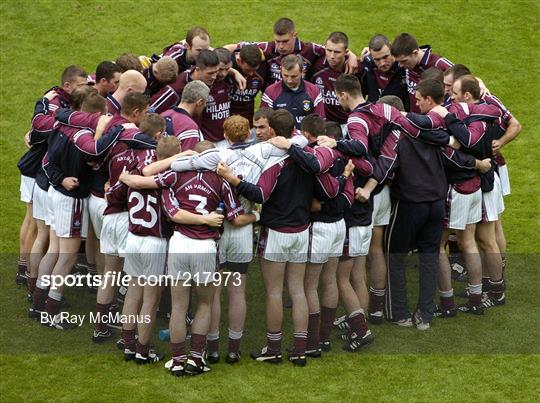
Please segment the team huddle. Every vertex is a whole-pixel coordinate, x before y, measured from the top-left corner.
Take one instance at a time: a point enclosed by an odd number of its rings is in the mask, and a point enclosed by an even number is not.
[[[28,149],[19,161],[21,199],[28,207],[20,232],[20,254],[16,281],[28,284],[29,316],[52,328],[66,330],[73,326],[65,313],[63,283],[48,280],[71,276],[83,240],[88,273],[103,279],[124,273],[129,282],[118,316],[118,286],[106,280],[97,287],[93,341],[100,344],[115,337],[111,328],[122,329],[117,345],[126,359],[140,364],[164,361],[151,345],[158,310],[169,315],[170,358],[164,366],[175,376],[203,374],[220,359],[221,293],[226,291],[228,299],[228,339],[225,362],[237,363],[247,314],[246,289],[248,269],[256,253],[265,287],[266,345],[250,354],[254,360],[271,363],[282,362],[283,289],[286,285],[292,306],[293,336],[287,359],[298,367],[330,350],[332,329],[339,331],[344,350],[354,353],[375,340],[369,328],[387,321],[398,326],[428,330],[434,318],[453,318],[459,312],[477,315],[506,302],[504,275],[506,242],[500,220],[504,207],[503,196],[510,194],[508,171],[500,150],[520,133],[521,124],[468,68],[434,54],[429,46],[419,46],[413,35],[402,33],[391,42],[383,35],[375,35],[358,56],[349,49],[349,39],[344,32],[331,32],[324,45],[299,41],[293,21],[282,17],[274,25],[272,42],[241,42],[211,49],[208,30],[194,26],[182,40],[149,57],[123,54],[114,61],[101,61],[92,75],[74,64],[63,71],[60,84],[50,89],[36,102],[31,127],[24,139]],[[454,236],[468,283],[464,304],[455,303],[452,268],[447,251],[450,236]],[[408,307],[405,263],[412,253],[418,257],[419,295],[413,311]],[[335,318],[340,303],[347,315]],[[165,280],[155,283],[140,281],[152,277]]]

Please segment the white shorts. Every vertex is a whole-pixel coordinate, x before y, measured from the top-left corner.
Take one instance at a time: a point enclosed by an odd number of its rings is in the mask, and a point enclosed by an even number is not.
[[[121,212],[119,213],[109,214],[104,216],[103,220],[103,224],[100,236],[100,251],[105,254],[123,257],[125,256],[126,244],[128,232],[129,219],[128,218],[128,212]]]
[[[482,222],[490,222],[499,220],[499,216],[504,210],[504,206],[503,195],[501,189],[500,181],[499,177],[495,173],[494,180],[494,188],[489,192],[482,192]]]
[[[49,199],[48,192],[42,189],[36,185],[33,191],[33,210],[32,210],[34,218],[45,222],[46,225],[50,225],[49,206]]]
[[[316,264],[326,263],[330,257],[337,257],[341,256],[345,239],[346,227],[344,219],[338,220],[340,221],[330,223],[322,222],[313,222],[310,228],[309,250],[308,261]]]
[[[343,250],[343,256],[353,257],[364,256],[368,255],[371,240],[372,232],[372,225],[368,226],[359,226],[351,227],[347,230],[347,234]]]
[[[261,227],[258,246],[258,255],[263,258],[270,261],[277,262],[306,263],[307,261],[309,234],[309,228],[297,233],[288,233],[280,232],[267,228]]]
[[[125,253],[124,272],[130,276],[137,277],[159,276],[165,274],[167,255],[167,239],[149,236],[139,236],[128,232]]]
[[[390,190],[388,185],[385,185],[381,191],[373,197],[373,211],[372,220],[373,226],[385,226],[389,224],[390,219],[391,205]]]
[[[252,224],[241,227],[236,227],[224,220],[224,231],[219,241],[219,260],[221,265],[226,262],[237,263],[250,263],[253,257],[253,228]]]
[[[20,192],[20,200],[23,202],[28,203],[32,203],[33,199],[33,191],[35,184],[35,178],[28,177],[23,175],[21,175]]]
[[[177,279],[190,280],[198,284],[206,284],[211,283],[214,279],[214,273],[218,272],[218,249],[217,242],[213,239],[195,239],[187,237],[179,232],[175,231],[169,242],[169,251],[167,267],[168,275],[173,277],[173,280]]]
[[[461,194],[452,188],[449,194],[449,198],[448,202],[449,208],[449,217],[448,228],[458,230],[465,230],[466,224],[474,224],[480,222],[482,219],[482,192],[479,188],[475,193],[469,194]]]
[[[88,205],[90,221],[92,225],[97,239],[99,240],[100,238],[103,224],[104,212],[107,206],[107,203],[105,199],[90,194]]]
[[[503,164],[505,165],[499,165],[498,168],[498,174],[500,179],[502,194],[504,196],[511,194],[511,189],[510,185],[509,174],[507,164]]]
[[[88,224],[88,207],[87,198],[75,198],[67,196],[50,186],[48,194],[49,196],[49,214],[52,210],[51,222],[51,226],[54,230],[57,237],[64,238],[83,238],[87,236]]]

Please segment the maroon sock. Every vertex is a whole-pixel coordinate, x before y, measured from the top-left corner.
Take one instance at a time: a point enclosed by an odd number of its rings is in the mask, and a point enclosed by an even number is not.
[[[136,339],[135,337],[136,331],[135,329],[131,330],[128,330],[122,329],[121,334],[121,336],[124,341],[125,349],[127,349],[131,351],[135,351],[136,345]]]
[[[33,308],[39,311],[43,311],[45,308],[45,301],[46,299],[48,294],[48,290],[39,288],[40,287],[36,287],[34,291],[32,296],[33,300]]]
[[[503,296],[505,288],[504,281],[501,277],[501,279],[497,281],[489,281],[489,290],[488,292],[490,297],[494,299],[499,299]]]
[[[455,296],[447,297],[440,296],[440,304],[443,309],[447,310],[451,310],[455,308],[455,304],[454,297]]]
[[[478,294],[474,294],[470,293],[469,294],[468,300],[470,305],[475,306],[480,306],[482,302],[482,293]]]
[[[374,312],[380,312],[384,310],[385,291],[384,287],[383,289],[376,289],[372,287],[370,287],[369,294],[370,298],[369,305],[369,312],[373,313]]]
[[[231,353],[238,353],[239,351],[241,339],[242,338],[234,339],[230,337],[228,339],[228,352]]]
[[[306,350],[314,350],[319,348],[320,336],[319,322],[320,320],[320,312],[316,312],[318,313],[313,313],[309,314],[308,323],[307,339],[307,343]]]
[[[145,357],[147,357],[149,353],[149,344],[144,344],[146,345],[141,344],[137,339],[136,344],[136,353],[143,355]]]
[[[190,348],[189,357],[195,361],[198,366],[202,363],[202,356],[204,347],[207,341],[206,335],[197,334],[191,333],[191,343]]]
[[[293,355],[299,356],[300,355],[305,355],[307,342],[307,332],[303,331],[298,331],[300,332],[294,332],[293,337]]]
[[[45,302],[45,310],[50,317],[51,317],[59,313],[60,309],[60,301],[58,301],[48,296]]]
[[[207,347],[208,353],[219,353],[219,337],[218,339],[212,340],[207,340]]]
[[[272,353],[277,353],[275,354],[281,353],[281,347],[282,333],[281,331],[275,332],[273,332],[267,331],[267,343],[268,351]]]
[[[335,315],[337,308],[332,308],[321,306],[321,313],[320,336],[320,340],[324,342],[329,341],[334,319],[335,319]]]
[[[18,263],[18,273],[22,275],[25,275],[27,271],[27,264],[25,259],[19,258]]]
[[[359,311],[356,311],[350,314],[352,315],[347,318],[347,319],[351,327],[351,330],[357,334],[358,336],[363,337],[366,333],[368,329],[367,324],[365,317],[363,313]]]
[[[103,316],[108,316],[110,304],[104,304],[96,303],[96,307],[95,309],[96,313],[96,317],[95,330],[99,332],[103,332],[107,330],[107,322],[103,320],[102,319]]]
[[[482,291],[485,292],[489,292],[490,288],[490,278],[488,277],[482,277]]]
[[[185,348],[185,342],[182,342],[178,343],[170,343],[172,358],[177,361],[186,361],[187,358]]]
[[[36,287],[37,278],[29,277],[28,276],[27,283],[27,289],[29,294],[33,295],[34,291]]]

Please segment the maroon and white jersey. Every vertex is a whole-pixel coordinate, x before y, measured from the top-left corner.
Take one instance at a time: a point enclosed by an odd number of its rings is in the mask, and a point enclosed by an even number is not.
[[[229,78],[225,78],[223,81],[215,81],[210,90],[206,107],[199,122],[199,126],[205,140],[216,142],[224,140],[223,129],[223,122],[230,116],[231,102],[231,92],[233,85]]]
[[[31,125],[32,130],[35,130],[39,132],[44,132],[52,130],[55,123],[55,115],[56,111],[60,108],[68,108],[70,101],[70,95],[66,91],[59,87],[52,87],[49,91],[54,90],[57,95],[50,100],[47,104],[48,113],[39,113],[35,114],[32,120]],[[45,99],[43,102],[47,102]]]
[[[118,178],[124,172],[129,172],[129,167],[133,165],[135,160],[135,156],[132,150],[122,143],[117,143],[114,148],[114,152],[109,158],[108,162],[109,182],[112,189],[106,193],[107,206],[104,212],[104,215],[117,213],[127,211],[127,187],[122,186],[118,190],[116,186],[119,183]]]
[[[444,72],[454,64],[447,59],[433,53],[430,46],[426,45],[419,48],[425,52],[420,62],[412,69],[406,69],[405,75],[410,101],[410,112],[421,112],[416,104],[415,91],[416,93],[416,86],[420,81],[420,77],[423,72],[431,67],[434,67]]]
[[[246,87],[242,90],[238,88],[236,82],[234,85],[231,96],[231,108],[230,115],[239,115],[245,117],[249,121],[251,126],[253,118],[255,106],[255,98],[259,92],[263,91],[265,83],[263,78],[260,74],[256,73],[251,76],[243,76],[246,80]],[[240,70],[236,60],[236,55],[233,53],[232,58],[233,68]]]
[[[504,131],[507,129],[509,122],[513,117],[513,115],[497,97],[493,95],[483,94],[482,98],[483,101],[491,105],[494,105],[500,108],[504,115],[500,118],[498,123],[501,129]],[[500,151],[494,155],[494,159],[499,166],[505,165],[506,161]]]
[[[453,103],[448,108],[448,112],[452,113],[459,119],[463,121],[468,118],[481,117],[488,119],[501,119],[503,115],[503,111],[497,106],[482,102],[473,104],[461,103]],[[483,139],[487,129],[487,122],[485,121],[477,120],[467,124],[468,133],[466,138],[457,137],[459,141],[464,147],[469,148],[473,147]]]
[[[342,108],[335,93],[334,86],[336,79],[345,72],[345,65],[342,70],[333,70],[328,64],[325,55],[316,61],[311,70],[311,75],[310,82],[314,83],[320,90],[324,104],[326,119],[342,124],[347,122],[348,113]],[[358,71],[361,73],[363,69],[362,63],[358,62]],[[362,77],[358,74],[359,79]]]
[[[187,60],[187,49],[185,43],[177,42],[163,49],[162,57],[164,56],[168,56],[172,58],[177,62],[179,69],[179,73],[183,72],[190,69],[194,65]]]
[[[166,111],[161,114],[166,122],[166,131],[169,135],[177,137],[180,141],[182,151],[190,150],[194,150],[196,144],[204,139],[198,125],[187,111],[182,108],[175,107]]]
[[[127,197],[128,199],[129,223],[129,232],[139,236],[150,236],[162,238],[170,238],[173,232],[173,228],[166,214],[161,201],[161,189],[141,189],[137,190],[133,189],[128,189]],[[142,171],[144,167],[157,160],[156,151],[148,148],[148,150],[134,150],[133,153],[135,157],[133,162],[135,166],[130,170],[132,174],[142,175]],[[117,185],[126,186],[119,181]]]
[[[117,101],[112,94],[108,94],[107,97],[107,109],[109,114],[112,115],[118,115],[120,114],[121,106],[120,102]]]
[[[324,118],[325,116],[325,109],[322,96],[317,86],[305,80],[301,80],[300,88],[294,90],[290,89],[281,81],[270,85],[265,91],[261,99],[261,103],[260,107],[267,107],[271,109],[285,109],[291,113],[295,119],[295,127],[300,130],[302,119],[306,116],[315,113]]]
[[[274,41],[269,42],[243,42],[238,45],[240,49],[242,46],[255,44],[263,51],[268,67],[268,75],[266,78],[267,84],[269,85],[281,80],[281,61],[286,56],[281,56],[276,50],[276,45]],[[304,60],[303,72],[305,75],[318,58],[325,54],[325,50],[324,46],[309,42],[302,42],[297,37],[293,53],[302,56]]]
[[[154,176],[155,183],[162,189],[162,201],[168,214],[171,218],[181,209],[195,214],[204,215],[216,210],[220,202],[224,202],[226,209],[226,219],[231,222],[235,217],[245,213],[236,195],[228,183],[212,171],[190,171],[179,173],[170,171]],[[175,230],[190,238],[197,239],[220,239],[220,229],[202,225],[189,225],[174,223]]]
[[[175,106],[180,102],[182,93],[184,88],[190,80],[191,71],[186,71],[178,75],[177,79],[174,82],[162,87],[162,88],[151,96],[150,101],[150,110],[156,113],[162,113]]]

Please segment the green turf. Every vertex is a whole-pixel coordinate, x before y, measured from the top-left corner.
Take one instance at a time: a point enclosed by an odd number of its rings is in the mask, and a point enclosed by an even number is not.
[[[0,119],[1,173],[0,262],[0,346],[0,395],[3,401],[53,400],[78,401],[176,400],[239,401],[327,400],[499,401],[535,401],[539,391],[539,298],[535,296],[539,285],[538,180],[536,117],[539,109],[540,43],[540,5],[536,1],[360,2],[175,2],[77,1],[67,2],[6,0],[0,4],[1,21],[0,82],[2,113]],[[44,90],[56,84],[62,68],[75,62],[92,71],[99,62],[127,51],[149,55],[183,36],[190,25],[200,24],[211,30],[213,46],[237,41],[270,39],[272,23],[282,15],[294,18],[301,39],[322,42],[330,31],[343,30],[351,37],[351,48],[358,53],[374,33],[383,32],[391,38],[403,31],[412,33],[450,60],[467,64],[512,111],[524,126],[519,138],[505,149],[512,182],[512,195],[505,199],[504,224],[508,240],[508,305],[488,312],[485,318],[460,316],[452,321],[435,320],[431,331],[423,333],[384,325],[373,329],[377,341],[360,354],[347,354],[335,351],[301,369],[285,364],[278,367],[258,365],[245,358],[239,366],[216,365],[212,373],[195,379],[172,379],[161,367],[139,368],[122,362],[118,351],[112,345],[94,346],[90,341],[90,325],[64,333],[42,328],[26,319],[24,292],[12,284],[18,243],[18,229],[25,209],[18,199],[19,176],[15,164],[24,150],[22,138],[29,126],[34,102]],[[249,303],[248,322],[242,350],[246,352],[264,342],[262,285],[256,267],[251,268],[248,293]],[[75,313],[89,313],[93,297],[82,290],[68,292]],[[289,314],[286,310],[286,345],[290,336]],[[415,269],[410,270],[410,283],[415,283]]]

